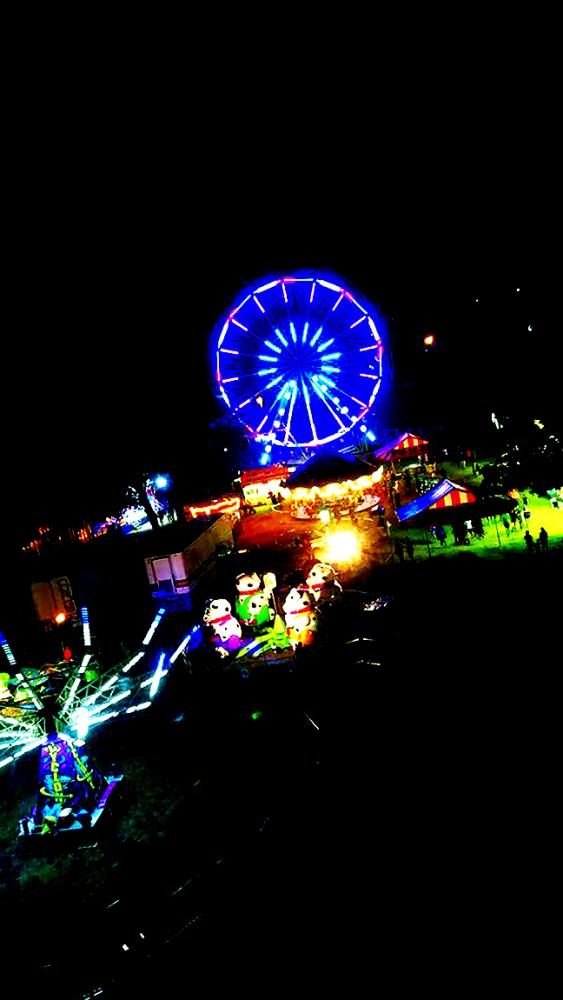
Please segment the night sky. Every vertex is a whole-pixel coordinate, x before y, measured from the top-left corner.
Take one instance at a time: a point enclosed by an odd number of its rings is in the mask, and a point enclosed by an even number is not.
[[[556,270],[536,212],[513,214],[510,197],[493,211],[485,211],[475,191],[447,194],[435,176],[430,184],[378,186],[375,175],[347,173],[313,188],[306,176],[285,184],[222,184],[219,168],[202,189],[176,168],[168,187],[164,169],[153,177],[113,173],[106,163],[102,179],[90,171],[87,187],[70,178],[59,179],[54,194],[45,185],[20,203],[21,213],[10,235],[4,376],[1,397],[3,468],[2,509],[22,524],[57,511],[93,513],[113,497],[130,471],[180,469],[193,478],[196,497],[207,454],[207,425],[219,412],[212,396],[207,350],[211,330],[245,284],[266,275],[317,267],[334,271],[351,287],[378,306],[388,324],[388,355],[394,374],[390,420],[402,429],[404,420],[424,428],[428,421],[471,427],[473,411],[558,412],[559,369],[554,364],[558,323]],[[423,335],[435,331],[438,347],[431,360],[421,349]]]

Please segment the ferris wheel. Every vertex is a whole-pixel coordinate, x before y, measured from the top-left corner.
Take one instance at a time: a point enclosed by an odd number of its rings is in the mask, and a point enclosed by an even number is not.
[[[242,294],[218,325],[212,337],[212,361],[218,393],[231,412],[269,452],[273,446],[288,448],[318,447],[342,438],[365,420],[382,386],[384,346],[374,310],[337,277],[318,272],[261,280]]]

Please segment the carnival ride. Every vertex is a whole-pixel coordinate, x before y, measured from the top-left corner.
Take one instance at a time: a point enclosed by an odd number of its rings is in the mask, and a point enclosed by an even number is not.
[[[364,423],[382,386],[383,376],[383,343],[380,331],[381,323],[373,308],[345,287],[340,278],[320,272],[280,277],[262,281],[245,290],[216,328],[212,341],[212,359],[215,383],[221,400],[245,427],[250,437],[263,445],[262,464],[268,464],[272,448],[291,449],[317,448],[343,438],[356,428],[372,440],[376,438]]]
[[[6,767],[33,750],[40,749],[39,791],[33,811],[20,822],[20,835],[41,834],[89,828],[97,822],[122,774],[103,776],[91,760],[84,741],[90,730],[120,715],[140,712],[150,707],[164,677],[181,650],[177,650],[168,657],[165,651],[156,651],[150,646],[165,613],[164,607],[158,610],[137,651],[119,666],[106,669],[97,661],[93,647],[88,608],[81,607],[82,658],[44,664],[40,667],[19,667],[5,634],[0,633],[0,644],[12,671],[0,674],[0,768]],[[190,634],[182,642],[182,651],[188,647]]]

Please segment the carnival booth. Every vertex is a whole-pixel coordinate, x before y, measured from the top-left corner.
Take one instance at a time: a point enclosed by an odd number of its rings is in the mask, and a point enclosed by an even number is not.
[[[280,486],[294,470],[295,466],[290,466],[280,464],[262,468],[243,470],[240,476],[240,484],[245,502],[252,508],[273,503],[279,494]]]
[[[475,493],[464,486],[454,483],[447,479],[443,479],[439,484],[413,501],[398,508],[396,512],[399,522],[402,523],[420,515],[424,512],[431,512],[430,517],[435,512],[463,505],[468,506],[477,502],[477,497]]]
[[[450,524],[454,526],[454,534],[465,541],[465,534],[456,532],[455,527],[466,525],[471,533],[481,535],[482,530],[481,523],[483,518],[492,518],[512,512],[518,505],[517,500],[507,495],[480,495],[467,487],[445,479],[436,486],[413,501],[399,507],[395,512],[400,525],[406,527],[430,527],[439,525]]]
[[[397,436],[380,447],[373,453],[375,458],[380,461],[389,462],[405,459],[418,459],[425,462],[428,462],[428,451],[429,441],[411,432],[407,431]]]

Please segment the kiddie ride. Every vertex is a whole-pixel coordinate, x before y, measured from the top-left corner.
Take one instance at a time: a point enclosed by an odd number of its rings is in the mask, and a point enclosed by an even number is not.
[[[225,666],[240,668],[243,677],[256,662],[285,665],[290,669],[294,666],[296,651],[313,645],[322,615],[322,605],[341,596],[342,590],[332,566],[317,562],[309,572],[305,581],[289,589],[282,601],[276,594],[277,581],[273,573],[265,573],[262,578],[255,572],[238,574],[235,583],[236,591],[233,614],[231,601],[226,598],[209,598],[205,605],[199,639],[200,648],[219,657]]]

